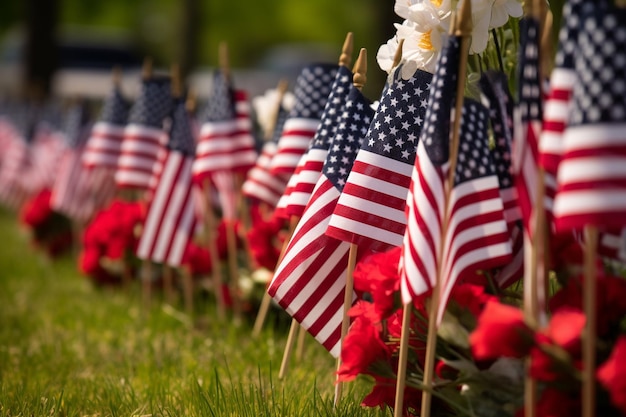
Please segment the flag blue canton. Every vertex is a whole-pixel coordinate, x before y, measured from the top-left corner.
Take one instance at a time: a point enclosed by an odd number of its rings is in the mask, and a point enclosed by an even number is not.
[[[559,33],[559,48],[556,53],[555,58],[555,66],[561,68],[573,68],[575,51],[578,46],[577,41],[580,28],[580,10],[584,0],[569,0],[564,3],[563,7],[562,16],[566,17],[563,21],[563,25]]]
[[[387,87],[380,101],[379,106],[363,143],[363,149],[395,160],[413,165],[415,161],[415,154],[420,132],[424,123],[432,74],[419,70],[408,80],[401,79],[397,70],[395,76],[397,80]]]
[[[522,122],[540,119],[542,114],[542,104],[541,81],[539,78],[539,24],[537,20],[533,18],[525,18],[520,21],[520,32],[522,35],[520,56],[518,66],[520,72],[518,79],[519,92],[518,90],[519,103],[518,105]]]
[[[471,99],[465,98],[462,113],[461,128],[457,161],[455,173],[454,186],[478,178],[495,175],[495,168],[490,155],[490,151],[488,141],[488,110],[481,104]]]
[[[483,93],[487,98],[489,102],[489,117],[494,137],[494,145],[492,151],[492,156],[496,169],[499,180],[500,188],[509,188],[513,186],[513,178],[511,173],[512,113],[512,105],[513,101],[508,91],[508,83],[505,74],[501,72],[487,71],[481,77],[480,83],[482,88]]]
[[[570,126],[612,122],[623,122],[626,118],[626,12],[620,9],[608,13],[595,4],[587,3],[582,11],[583,15],[581,25],[584,29],[579,34],[575,66],[581,82],[575,84],[573,92],[573,105],[569,122]]]
[[[177,151],[187,156],[193,156],[195,153],[195,143],[189,118],[184,99],[177,99],[176,98],[172,115],[172,121],[168,145],[167,145],[170,150]]]
[[[321,119],[322,113],[329,96],[331,88],[339,66],[332,64],[316,64],[304,67],[298,78],[294,89],[295,101],[294,107],[291,111],[289,117],[294,118]]]
[[[231,120],[235,118],[235,106],[233,94],[228,80],[224,73],[220,70],[216,70],[213,75],[213,80],[211,93],[206,108],[204,118],[204,122],[217,122],[227,120]]]
[[[433,164],[438,165],[446,163],[449,158],[449,147],[451,116],[451,111],[455,105],[455,101],[460,44],[460,39],[454,35],[448,41],[441,54],[432,83],[433,92],[429,97],[428,107],[425,118],[426,122],[419,139],[424,141],[426,151]]]
[[[340,66],[338,70],[324,109],[321,119],[321,123],[317,130],[315,135],[310,144],[310,148],[321,149],[328,149],[332,140],[336,133],[338,123],[341,117],[341,112],[352,83],[352,74],[350,70],[344,66]]]
[[[371,122],[374,113],[370,106],[371,104],[367,98],[356,88],[352,86],[344,107],[337,129],[336,133],[329,148],[329,152],[323,167],[322,174],[328,178],[339,191],[342,191],[352,167],[353,162],[367,132]]]
[[[172,105],[172,100],[170,88],[170,79],[167,77],[154,77],[147,80],[143,80],[140,94],[130,111],[128,123],[142,125],[155,128],[161,128],[164,118],[170,113]]]
[[[104,102],[100,119],[100,121],[115,125],[122,126],[126,124],[130,107],[130,103],[124,98],[119,88],[113,88],[111,92]]]

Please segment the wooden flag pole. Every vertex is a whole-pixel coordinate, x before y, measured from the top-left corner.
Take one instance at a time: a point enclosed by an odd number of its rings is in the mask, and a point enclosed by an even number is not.
[[[346,277],[346,285],[344,293],[344,304],[343,317],[341,331],[341,346],[343,346],[343,342],[348,332],[350,324],[349,310],[352,306],[353,300],[354,279],[353,274],[356,264],[358,250],[358,246],[353,243],[350,246]],[[353,86],[361,91],[367,80],[367,50],[361,47],[357,60],[353,69]],[[337,373],[335,389],[334,406],[337,406],[343,393],[344,383],[338,381],[339,376]],[[337,359],[337,371],[339,371],[342,362],[340,353]]]
[[[596,388],[595,377],[596,369],[597,303],[597,258],[596,253],[598,242],[598,230],[596,226],[588,225],[584,228],[585,239],[584,260],[583,308],[586,317],[585,330],[585,336],[583,340],[583,377],[582,400],[582,417],[594,417],[596,414],[596,399],[595,394]]]
[[[233,218],[226,221],[226,236],[227,244],[228,266],[230,283],[231,297],[235,323],[240,324],[242,308],[241,307],[241,302],[239,292],[239,272],[237,256],[237,244],[236,223]]]
[[[216,239],[216,220],[213,208],[212,190],[208,179],[204,179],[202,188],[205,199],[206,209],[204,218],[206,239],[212,266],[212,281],[216,299],[218,317],[222,320],[225,316],[226,312],[225,302],[223,294],[223,281],[219,255]]]
[[[525,272],[524,293],[524,304],[523,302],[525,320],[531,327],[535,328],[546,321],[545,312],[548,280],[547,261],[547,241],[548,237],[545,211],[544,207],[545,187],[545,171],[539,166],[538,171],[536,190],[536,199],[534,203],[532,225],[532,236],[524,235],[524,250],[530,252],[528,268]],[[536,408],[538,397],[538,389],[537,382],[530,374],[531,359],[527,358],[525,362],[524,403],[525,417],[534,417],[538,414]],[[540,88],[546,68],[546,54],[544,49],[546,37],[545,26],[540,23],[538,38],[543,40],[539,48],[539,63],[538,70],[539,74]],[[543,22],[547,8],[541,0],[533,0],[527,3],[527,15],[539,22]]]
[[[265,291],[254,325],[252,335],[254,337],[258,337],[264,324],[271,302],[272,298],[267,291]],[[292,235],[300,219],[300,216],[291,216],[290,221],[289,230],[286,238],[281,248],[278,260],[276,264],[276,268],[280,265]]]
[[[295,340],[296,334],[299,324],[296,319],[292,319],[287,341],[280,367],[279,374],[279,379],[283,379],[286,375],[287,370],[291,355],[293,351],[293,347]]]

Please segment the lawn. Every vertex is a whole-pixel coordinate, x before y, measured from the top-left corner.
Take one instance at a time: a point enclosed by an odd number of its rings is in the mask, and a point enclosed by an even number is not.
[[[279,380],[278,373],[286,338],[288,320],[275,310],[258,339],[251,338],[253,316],[236,326],[229,319],[218,320],[211,301],[197,304],[196,325],[190,326],[179,305],[169,306],[156,297],[150,309],[141,308],[139,285],[123,290],[119,288],[97,288],[77,272],[75,257],[69,255],[60,259],[50,260],[30,244],[27,232],[20,227],[14,215],[4,210],[0,210],[0,324],[0,416],[345,416],[389,416],[389,411],[362,408],[359,403],[370,387],[366,380],[348,384],[340,403],[333,408],[335,360],[311,338],[307,338],[302,361],[292,361],[285,379]]]

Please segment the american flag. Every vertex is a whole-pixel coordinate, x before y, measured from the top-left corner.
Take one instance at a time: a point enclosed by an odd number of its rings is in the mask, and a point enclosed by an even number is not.
[[[366,98],[356,88],[352,87],[345,106],[340,125],[331,145],[319,180],[301,219],[296,228],[268,289],[270,295],[335,357],[340,354],[341,331],[345,285],[345,277],[348,260],[349,244],[325,235],[327,225],[336,203],[343,188],[365,131],[366,131],[373,113]],[[357,126],[355,130],[350,129],[353,123]]]
[[[328,152],[329,147],[337,129],[345,102],[352,84],[352,72],[346,67],[342,65],[338,70],[322,115],[321,121],[307,150],[300,160],[293,176],[295,183],[288,196],[285,211],[288,216],[301,216],[315,186],[321,175],[321,171]],[[287,188],[291,187],[288,182]]]
[[[183,99],[177,99],[174,105],[171,128],[166,154],[161,170],[158,176],[158,182],[148,209],[141,236],[136,253],[139,258],[167,264],[171,266],[180,266],[185,249],[192,234],[195,223],[195,217],[192,187],[193,183],[192,167],[195,151],[195,144],[189,116]]]
[[[539,72],[539,23],[534,17],[526,17],[520,21],[521,44],[518,66],[519,71],[518,84],[518,102],[515,113],[514,141],[513,145],[514,155],[513,165],[519,204],[525,229],[529,236],[533,236],[532,225],[532,215],[537,195],[537,188],[539,175],[538,166],[538,144],[542,121],[542,99],[541,82]]]
[[[193,168],[195,177],[199,180],[210,177],[214,173],[219,171],[240,172],[244,173],[254,166],[257,156],[254,137],[252,133],[251,107],[245,92],[233,90],[227,77],[221,70],[215,70],[213,79],[212,90],[201,126],[196,156]]]
[[[479,103],[468,98],[464,101],[459,139],[458,157],[452,187],[446,200],[446,187],[449,165],[450,126],[452,106],[454,102],[459,54],[459,37],[451,37],[448,44],[442,52],[432,84],[432,88],[425,120],[426,125],[421,133],[417,151],[417,159],[407,201],[407,224],[400,267],[402,299],[406,305],[416,296],[426,292],[436,284],[437,275],[440,271],[440,309],[436,318],[440,321],[452,288],[457,281],[467,276],[473,276],[477,270],[498,267],[511,259],[511,249],[503,205],[500,196],[499,183],[490,153],[488,141],[488,111]]]
[[[308,148],[311,140],[314,136],[317,129],[339,66],[332,64],[313,64],[303,68],[302,72],[298,77],[294,91],[295,99],[295,104],[285,123],[276,154],[273,158],[271,164],[271,170],[272,174],[292,175],[301,157]]]
[[[96,209],[94,191],[92,187],[92,177],[82,164],[82,153],[91,128],[86,102],[79,102],[68,110],[65,127],[66,147],[59,166],[59,171],[55,179],[51,194],[50,207],[54,210],[82,223],[88,221]]]
[[[441,272],[440,308],[436,320],[441,321],[450,293],[455,283],[464,278],[474,276],[478,270],[499,267],[511,261],[511,246],[495,168],[490,155],[487,132],[488,112],[481,104],[466,98],[463,109],[458,159],[455,172],[453,188],[450,192],[447,211],[444,212],[444,191],[448,168],[448,142],[441,144],[438,140],[447,136],[434,137],[431,141],[428,135],[422,137],[418,146],[418,160],[410,194],[407,231],[403,252],[402,296],[405,303],[409,303],[415,295],[423,293],[434,285],[439,263]],[[437,256],[444,220],[447,224],[441,257]]]
[[[172,106],[169,77],[154,77],[142,81],[141,90],[137,99],[131,108],[121,147],[121,151],[115,175],[115,181],[119,187],[129,188],[148,189],[153,181],[154,171],[158,161],[163,155],[167,136],[163,129],[163,123],[166,116],[170,113]]]
[[[575,51],[578,47],[578,33],[580,25],[580,11],[583,0],[570,0],[563,5],[562,20],[563,24],[559,32],[559,43],[555,59],[555,66],[550,76],[549,92],[545,104],[542,130],[539,143],[539,162],[544,170],[545,194],[545,206],[548,216],[552,214],[557,185],[556,180],[558,166],[561,159],[563,135],[571,109],[571,96],[577,77],[574,67],[574,61]]]
[[[0,200],[6,205],[14,209],[18,209],[23,203],[26,197],[21,180],[21,175],[23,171],[30,163],[30,153],[29,144],[24,134],[26,134],[25,130],[20,128],[19,124],[16,125],[15,120],[9,120],[8,116],[4,126],[5,141],[2,151],[2,162],[0,165]]]
[[[626,63],[626,16],[623,11],[595,2],[585,2],[583,6],[575,56],[576,81],[572,93],[572,107],[563,138],[563,155],[559,165],[557,178],[558,188],[554,203],[555,227],[557,231],[580,230],[587,224],[600,226],[604,228],[619,228],[625,226],[626,198]]]
[[[384,92],[373,120],[333,214],[327,233],[333,237],[356,244],[365,249],[384,251],[392,247],[401,245],[406,225],[405,209],[407,195],[414,163],[417,143],[423,125],[429,94],[432,74],[419,70],[408,80],[402,80],[397,70],[393,81]]]
[[[521,218],[521,214],[518,203],[517,192],[511,173],[512,112],[513,101],[508,90],[508,83],[506,75],[502,72],[486,71],[481,77],[480,83],[484,94],[488,101],[489,119],[494,137],[491,155],[494,163],[499,181],[500,193],[504,209],[504,216],[506,220],[511,238],[513,255],[513,261],[496,272],[495,280],[500,287],[507,287],[522,277],[524,272],[523,233]]]
[[[274,209],[284,191],[288,178],[273,175],[270,173],[271,161],[276,152],[278,139],[280,138],[288,113],[282,105],[279,109],[274,130],[274,134],[272,139],[264,143],[260,156],[257,159],[255,166],[249,171],[245,182],[242,187],[242,191],[245,196],[262,202]]]
[[[100,167],[114,171],[117,167],[119,157],[121,153],[121,147],[124,134],[124,128],[128,119],[128,115],[130,104],[123,96],[119,87],[115,86],[112,90],[104,102],[100,118],[94,125],[83,155],[83,162],[87,167],[92,168]]]

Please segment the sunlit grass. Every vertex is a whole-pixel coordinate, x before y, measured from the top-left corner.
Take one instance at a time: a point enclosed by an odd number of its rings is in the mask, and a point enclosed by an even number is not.
[[[333,408],[335,360],[311,338],[307,339],[304,357],[299,363],[292,362],[284,381],[277,378],[285,342],[287,320],[269,320],[280,325],[267,325],[258,340],[251,338],[251,319],[238,326],[216,318],[210,305],[199,305],[197,313],[203,324],[191,329],[157,299],[148,312],[141,309],[139,289],[134,287],[129,290],[96,288],[76,271],[74,256],[52,261],[30,246],[27,234],[19,227],[13,215],[0,210],[0,230],[3,241],[0,251],[0,416],[355,416],[374,416],[391,415],[382,411],[361,408],[359,402],[369,388],[363,381],[348,385],[342,403]]]

